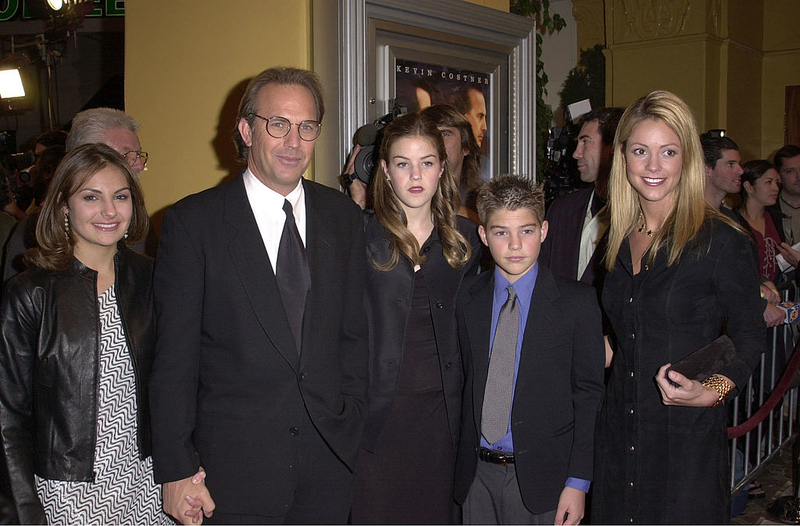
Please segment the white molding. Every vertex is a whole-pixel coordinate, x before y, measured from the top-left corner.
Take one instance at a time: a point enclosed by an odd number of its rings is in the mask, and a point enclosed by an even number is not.
[[[338,0],[339,31],[338,106],[340,111],[338,130],[339,161],[342,166],[350,149],[352,137],[357,128],[370,120],[369,93],[375,92],[376,86],[371,86],[369,58],[375,35],[371,33],[374,23],[387,23],[400,24],[431,34],[435,33],[457,44],[461,42],[496,53],[505,53],[508,57],[508,78],[494,85],[506,86],[508,105],[508,152],[503,152],[498,166],[509,172],[535,177],[535,28],[533,20],[459,0]],[[325,43],[317,42],[317,15],[324,12],[324,4],[330,4],[330,0],[314,0],[315,50],[324,47]]]

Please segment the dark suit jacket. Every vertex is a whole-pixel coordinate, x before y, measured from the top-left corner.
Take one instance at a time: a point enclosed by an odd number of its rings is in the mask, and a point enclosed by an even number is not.
[[[179,201],[165,216],[154,280],[159,330],[151,382],[154,464],[158,483],[190,477],[201,463],[208,473],[206,482],[219,510],[234,514],[279,515],[291,501],[294,489],[293,466],[301,423],[310,419],[333,451],[351,470],[354,466],[367,410],[367,336],[363,313],[365,250],[361,210],[342,194],[315,183],[304,181],[307,216],[306,245],[312,283],[306,306],[302,349],[299,357],[283,308],[276,280],[246,194],[241,175],[230,182]]]
[[[538,514],[555,510],[567,478],[573,477],[591,480],[593,469],[593,441],[595,420],[604,392],[604,346],[601,330],[601,317],[594,290],[586,285],[555,276],[546,266],[540,265],[524,335],[512,409],[511,421],[517,477],[523,502],[531,513]],[[455,499],[463,504],[474,480],[480,444],[481,413],[488,368],[494,281],[494,272],[488,272],[479,276],[473,286],[460,293],[457,309],[459,340],[465,365],[464,405],[462,411],[462,430],[456,466]]]
[[[372,265],[371,261],[386,262],[391,257],[391,236],[372,213],[365,217],[368,268],[367,277],[366,313],[370,330],[370,366],[369,417],[365,428],[363,446],[367,451],[374,451],[393,404],[404,352],[404,341],[413,292],[414,272],[410,261],[403,256],[395,268],[388,272],[379,270]],[[475,223],[463,217],[458,217],[458,228],[473,248],[472,257],[464,267],[457,269],[450,267],[442,253],[442,247],[436,229],[431,239],[422,249],[428,258],[422,268],[431,304],[431,313],[438,353],[453,449],[457,446],[460,425],[461,399],[463,384],[461,357],[458,349],[455,316],[455,305],[457,294],[465,275],[477,275],[481,254],[481,244]]]
[[[538,260],[550,269],[555,275],[577,280],[595,286],[598,290],[602,289],[602,280],[605,275],[605,271],[602,265],[605,249],[605,235],[594,253],[585,270],[581,276],[577,276],[580,243],[586,211],[593,188],[590,187],[572,192],[553,201],[547,211],[546,218],[549,224],[548,236],[542,246],[541,252]]]

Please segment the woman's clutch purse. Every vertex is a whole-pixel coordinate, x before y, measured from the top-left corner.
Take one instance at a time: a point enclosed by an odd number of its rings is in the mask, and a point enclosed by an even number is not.
[[[723,335],[713,341],[690,354],[670,367],[667,372],[673,370],[692,380],[703,381],[714,374],[719,372],[736,358],[736,352],[732,341],[727,335]]]

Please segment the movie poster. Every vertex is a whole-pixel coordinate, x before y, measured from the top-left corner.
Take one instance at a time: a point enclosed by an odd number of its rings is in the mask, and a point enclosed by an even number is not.
[[[481,148],[482,180],[487,181],[491,176],[491,166],[489,158],[491,130],[487,129],[490,121],[488,110],[491,106],[490,93],[490,75],[458,68],[397,59],[395,73],[396,81],[396,100],[398,105],[407,107],[408,112],[415,112],[434,104],[448,104],[453,106],[466,117],[472,126],[473,133],[478,144]]]

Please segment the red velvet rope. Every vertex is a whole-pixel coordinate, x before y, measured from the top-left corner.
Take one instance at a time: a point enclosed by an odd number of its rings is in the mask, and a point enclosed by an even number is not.
[[[727,428],[728,435],[728,439],[739,438],[756,427],[760,423],[765,419],[783,397],[791,384],[797,372],[800,361],[800,353],[797,348],[790,359],[780,380],[764,404],[746,421],[734,427]]]

